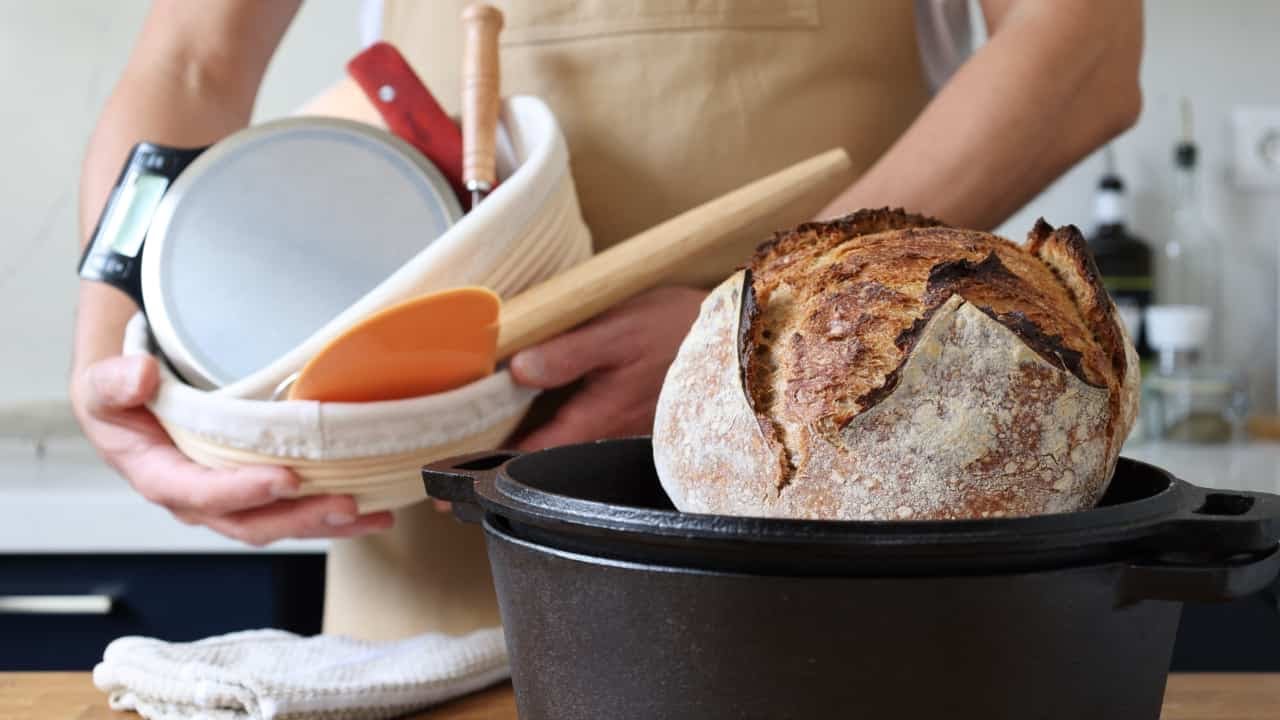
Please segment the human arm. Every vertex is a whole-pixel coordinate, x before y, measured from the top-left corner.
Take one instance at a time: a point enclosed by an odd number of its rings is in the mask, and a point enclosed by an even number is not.
[[[1135,122],[1142,106],[1138,74],[1142,49],[1142,5],[1140,0],[982,0],[991,38],[954,74],[905,133],[857,181],[818,214],[825,219],[866,207],[895,206],[938,217],[959,227],[993,229],[1068,168]]]
[[[99,283],[80,282],[70,389],[73,407],[86,434],[109,464],[119,470],[144,497],[164,506],[185,522],[204,524],[224,534],[257,545],[283,537],[354,534],[390,525],[390,516],[381,514],[356,519],[355,502],[345,495],[293,498],[299,479],[283,467],[256,467],[234,471],[205,469],[189,461],[178,451],[144,403],[156,392],[158,367],[150,357],[120,357],[124,325],[136,309],[122,293]],[[95,127],[85,155],[80,184],[80,243],[84,246],[131,146],[142,139],[174,146],[204,146],[248,124],[257,90],[272,54],[299,5],[298,0],[200,0],[158,0],[151,9],[128,62]],[[348,520],[337,528],[327,521]]]
[[[180,0],[159,0],[152,6],[123,73],[105,105],[87,147],[80,180],[79,240],[84,247],[132,145],[144,139],[162,144],[182,147],[205,146],[248,124],[259,83],[273,51],[299,4],[298,0],[261,3],[254,0],[219,0],[193,3]],[[72,368],[77,374],[96,360],[118,354],[124,326],[135,309],[130,301],[119,292],[98,283],[81,283]]]

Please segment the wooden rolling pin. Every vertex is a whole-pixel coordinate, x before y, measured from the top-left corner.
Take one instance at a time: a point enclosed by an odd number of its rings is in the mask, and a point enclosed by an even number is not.
[[[803,161],[679,215],[606,250],[503,303],[495,357],[500,360],[573,327],[632,296],[668,281],[674,272],[704,252],[716,249],[737,231],[765,218],[850,171],[850,161],[844,150],[836,148]]]
[[[498,37],[503,25],[503,17],[500,11],[488,4],[476,3],[464,8],[461,17],[464,35],[464,51],[462,73],[463,177],[467,190],[471,192],[471,207],[475,207],[496,184],[496,137],[500,96],[500,75],[498,49]]]

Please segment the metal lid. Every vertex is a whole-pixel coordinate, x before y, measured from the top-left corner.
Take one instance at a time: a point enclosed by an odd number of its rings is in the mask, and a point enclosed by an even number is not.
[[[147,237],[142,268],[142,284],[152,330],[161,349],[188,382],[207,390],[241,380],[293,349],[419,253],[462,215],[456,198],[441,173],[407,143],[373,126],[333,118],[292,118],[254,126],[223,139],[194,161],[177,179],[158,207]]]

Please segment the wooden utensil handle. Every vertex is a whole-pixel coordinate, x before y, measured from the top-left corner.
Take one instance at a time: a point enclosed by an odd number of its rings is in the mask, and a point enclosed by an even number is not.
[[[665,282],[674,271],[699,254],[715,249],[740,230],[764,218],[849,171],[850,161],[844,149],[833,149],[766,177],[677,216],[604,251],[558,275],[527,290],[502,305],[497,355],[500,360],[587,320],[623,300]]]
[[[498,36],[503,24],[502,12],[492,6],[482,3],[474,3],[464,8],[461,16],[464,34],[464,48],[462,90],[462,109],[464,152],[463,159],[463,178],[468,189],[487,191],[496,184],[495,152],[499,97],[499,79]]]

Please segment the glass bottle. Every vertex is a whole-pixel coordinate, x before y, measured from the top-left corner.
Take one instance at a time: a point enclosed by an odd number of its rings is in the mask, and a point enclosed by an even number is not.
[[[1175,203],[1168,235],[1160,252],[1155,301],[1144,313],[1145,336],[1156,354],[1158,363],[1143,381],[1142,411],[1147,439],[1200,443],[1223,443],[1239,435],[1245,409],[1242,378],[1222,363],[1220,326],[1224,315],[1221,299],[1221,247],[1200,206],[1197,177],[1198,150],[1191,137],[1189,108],[1183,103],[1183,136],[1174,149],[1175,183]]]
[[[1199,361],[1205,364],[1221,360],[1219,329],[1222,317],[1221,288],[1221,250],[1216,235],[1205,218],[1200,203],[1198,176],[1198,149],[1191,137],[1189,107],[1183,104],[1183,138],[1174,148],[1175,184],[1175,201],[1169,233],[1161,250],[1155,302],[1163,305],[1201,307],[1208,314],[1208,320],[1199,351]]]
[[[1106,151],[1106,168],[1094,196],[1094,211],[1095,229],[1087,241],[1105,286],[1112,298],[1144,363],[1154,355],[1142,333],[1142,313],[1152,301],[1153,289],[1153,258],[1149,244],[1129,230],[1129,213],[1124,183],[1114,168],[1114,160],[1110,146]]]

